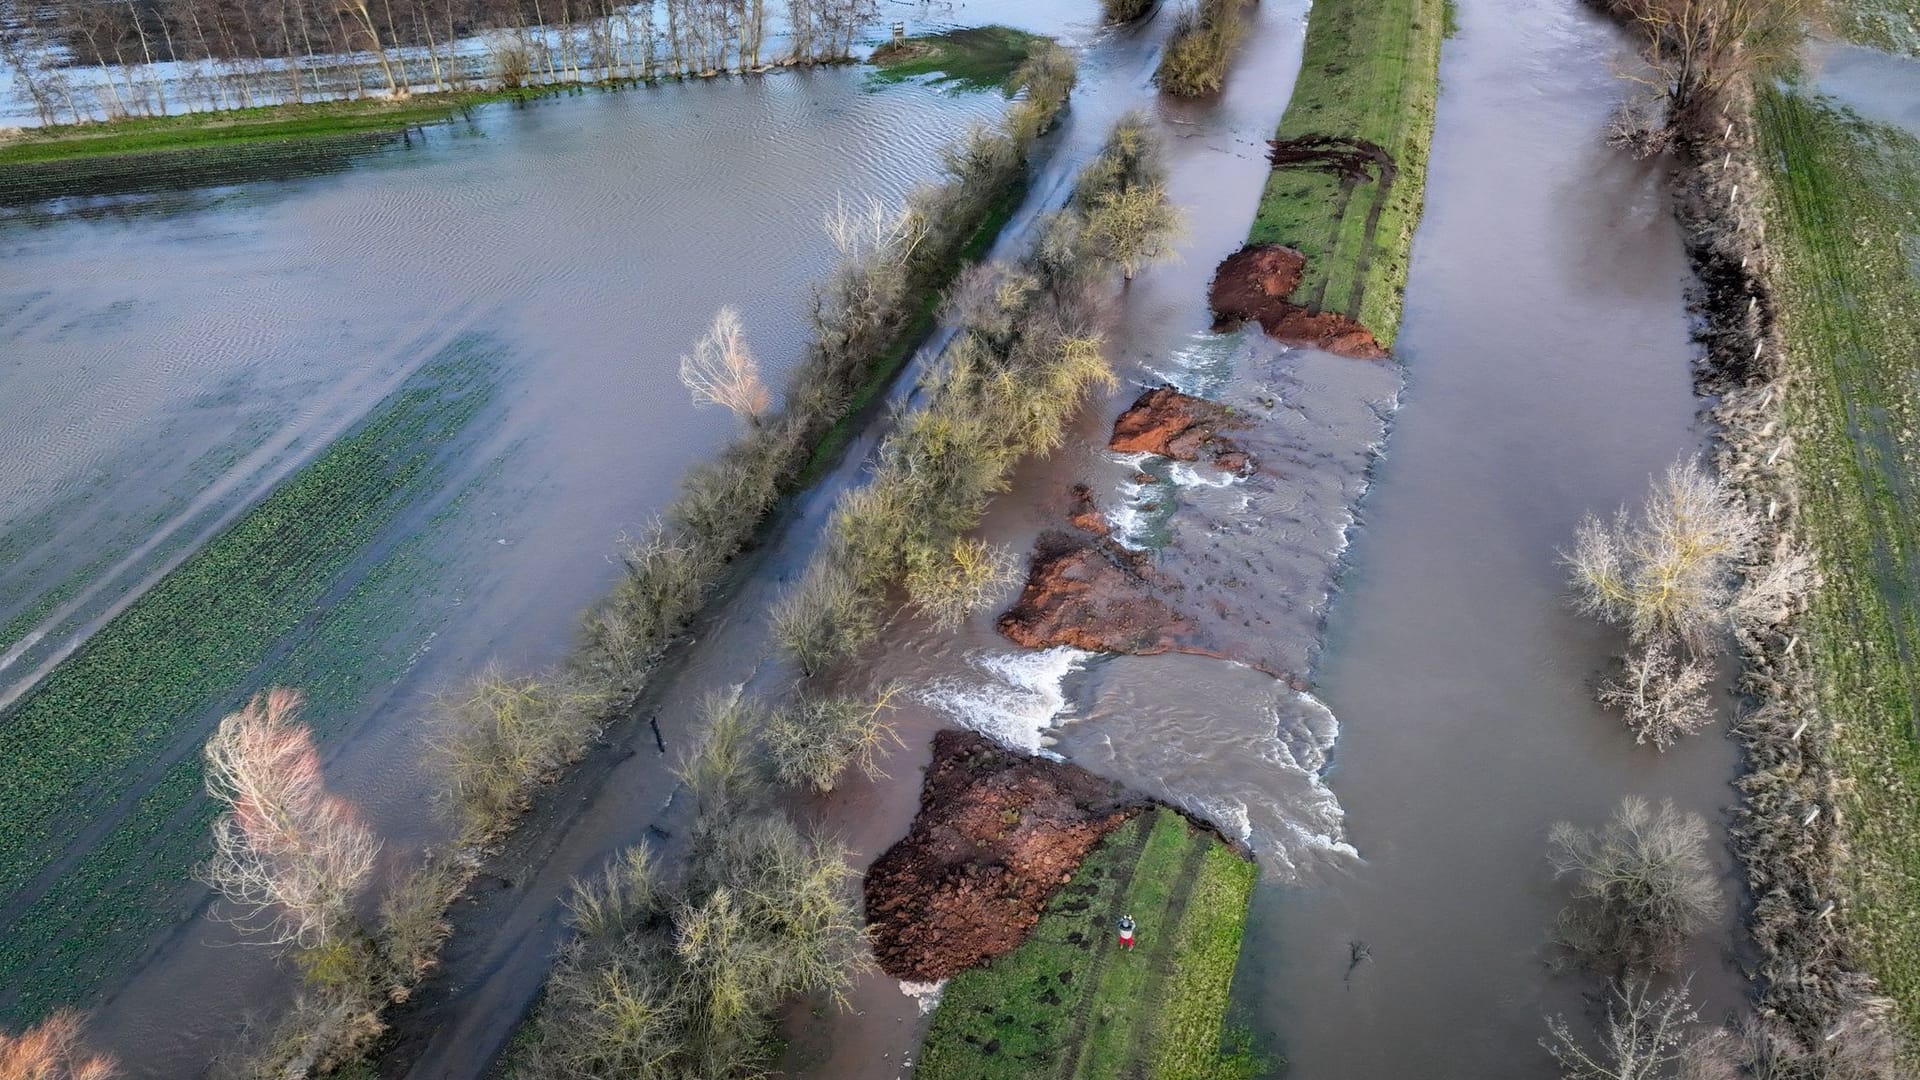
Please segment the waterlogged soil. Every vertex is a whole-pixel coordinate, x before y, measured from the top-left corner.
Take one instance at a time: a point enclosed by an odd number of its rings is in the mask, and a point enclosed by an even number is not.
[[[933,754],[920,795],[920,807],[909,833],[872,863],[864,879],[865,912],[878,964],[889,976],[915,982],[935,982],[1014,950],[1024,942],[1054,893],[1067,882],[1095,845],[1146,805],[1118,785],[1069,764],[1012,752],[978,733],[944,730],[933,738]]]

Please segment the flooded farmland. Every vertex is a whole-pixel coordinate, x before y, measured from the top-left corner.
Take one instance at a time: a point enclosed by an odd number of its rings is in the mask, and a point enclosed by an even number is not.
[[[1539,1075],[1542,1011],[1579,1011],[1583,983],[1548,972],[1542,945],[1560,898],[1542,859],[1548,822],[1597,820],[1622,793],[1671,796],[1722,825],[1735,749],[1710,733],[1664,755],[1633,745],[1587,690],[1620,641],[1568,611],[1556,553],[1581,515],[1636,498],[1650,473],[1701,445],[1688,371],[1687,270],[1657,173],[1602,146],[1619,38],[1575,1],[1460,0],[1460,33],[1446,45],[1439,126],[1396,362],[1353,361],[1213,326],[1205,292],[1215,264],[1241,244],[1268,168],[1264,151],[1297,71],[1306,3],[1263,3],[1224,95],[1201,103],[1167,103],[1149,82],[1171,15],[1103,32],[1091,4],[974,4],[939,17],[1055,32],[1080,53],[1081,83],[999,251],[1018,251],[1122,112],[1144,108],[1167,141],[1171,195],[1189,217],[1179,259],[1142,272],[1110,304],[1108,342],[1121,385],[1086,409],[1060,453],[1022,466],[980,532],[1021,552],[1065,517],[1069,485],[1086,483],[1117,538],[1213,607],[1253,661],[1016,649],[986,613],[947,633],[900,614],[846,683],[908,687],[887,779],[856,781],[802,809],[868,862],[907,829],[931,730],[956,723],[1081,765],[1204,817],[1253,848],[1265,871],[1236,984],[1238,1018],[1300,1077]],[[561,655],[578,614],[618,573],[610,555],[734,429],[726,413],[691,407],[674,364],[722,303],[736,306],[775,386],[804,343],[810,289],[830,265],[818,223],[842,197],[897,200],[966,125],[1000,110],[997,97],[913,84],[873,88],[858,69],[826,69],[488,107],[320,176],[154,196],[30,204],[0,219],[0,693],[12,698],[267,492],[399,395],[472,388],[427,455],[315,607],[222,700],[185,724],[168,762],[104,803],[127,817],[147,789],[168,793],[167,820],[201,830],[192,790],[173,791],[212,719],[251,689],[304,676],[333,784],[366,809],[394,859],[444,838],[421,767],[429,695],[492,661],[525,671]],[[707,692],[786,686],[764,616],[814,553],[832,499],[860,480],[883,416],[832,474],[789,507],[640,707],[536,813],[478,888],[438,983],[404,1015],[384,1073],[422,1077],[484,1076],[563,938],[563,889],[619,847],[678,828],[671,765]],[[126,929],[88,985],[96,1033],[141,1076],[190,1075],[255,1010],[284,1003],[292,980],[263,955],[238,952],[184,876],[144,901],[163,917]],[[1166,383],[1247,414],[1260,469],[1242,478],[1106,448],[1114,416],[1144,388]],[[787,1067],[799,1076],[897,1077],[914,1048],[919,1003],[873,975],[829,1024],[796,1024]],[[107,820],[0,900],[1,927],[50,927],[64,877],[129,841]],[[1716,1019],[1740,1007],[1730,928],[1698,942],[1695,987]],[[30,1012],[52,988],[19,986],[0,1005]],[[154,839],[160,863],[184,870],[192,845]]]

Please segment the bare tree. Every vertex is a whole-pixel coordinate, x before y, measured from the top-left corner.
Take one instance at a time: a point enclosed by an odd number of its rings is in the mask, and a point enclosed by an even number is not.
[[[109,1080],[120,1072],[112,1057],[87,1053],[80,1045],[81,1020],[77,1013],[60,1010],[18,1036],[10,1036],[0,1031],[0,1080]]]
[[[1099,255],[1119,268],[1129,282],[1142,267],[1168,254],[1184,227],[1181,213],[1168,198],[1164,184],[1130,185],[1124,189],[1104,193],[1086,212],[1083,237]]]
[[[1623,798],[1611,819],[1597,830],[1585,830],[1563,821],[1550,829],[1548,858],[1557,878],[1572,879],[1573,901],[1563,910],[1556,926],[1557,940],[1595,968],[1622,970],[1662,969],[1677,963],[1686,940],[1719,915],[1724,901],[1705,851],[1708,827],[1700,815],[1678,811],[1669,799],[1656,806],[1637,796]]]
[[[680,358],[680,380],[691,390],[696,405],[717,404],[757,425],[771,406],[771,393],[761,378],[757,361],[747,345],[738,312],[729,306],[719,310],[710,329],[696,342],[693,353]]]
[[[1710,652],[1735,610],[1738,568],[1753,552],[1761,530],[1759,520],[1724,482],[1690,459],[1671,466],[1647,498],[1637,519],[1622,508],[1610,523],[1589,516],[1577,530],[1574,550],[1563,557],[1573,571],[1577,605],[1584,611],[1625,627],[1635,643],[1666,634],[1697,653]]]
[[[1657,638],[1628,653],[1622,678],[1602,683],[1596,696],[1602,705],[1621,710],[1638,743],[1652,742],[1662,751],[1685,736],[1706,726],[1714,716],[1708,693],[1714,676],[1711,667],[1703,661],[1682,657],[1666,640]]]
[[[370,875],[379,844],[345,801],[326,793],[318,754],[308,729],[294,721],[302,701],[298,691],[274,687],[223,720],[205,748],[207,790],[228,809],[213,823],[214,857],[201,867],[200,877],[245,911],[240,922],[265,919],[252,927],[278,943],[294,943],[311,949],[326,946],[349,932],[355,925],[351,905]]]
[[[1612,0],[1612,10],[1636,24],[1643,35],[1642,51],[1648,72],[1624,72],[1626,78],[1644,85],[1664,103],[1666,124],[1676,131],[1696,133],[1709,123],[1729,87],[1754,73],[1793,56],[1815,7],[1814,0]]]
[[[1559,1064],[1564,1080],[1733,1080],[1737,1073],[1732,1057],[1732,1040],[1723,1030],[1696,1031],[1700,1018],[1685,983],[1655,995],[1644,978],[1612,982],[1606,1017],[1597,1049],[1590,1049],[1574,1036],[1563,1015],[1548,1019],[1549,1036],[1540,1041]]]

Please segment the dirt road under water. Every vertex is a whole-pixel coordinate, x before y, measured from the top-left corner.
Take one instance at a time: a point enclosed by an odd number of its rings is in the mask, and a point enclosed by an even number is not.
[[[1537,1044],[1545,1011],[1579,1014],[1590,979],[1549,975],[1542,946],[1561,899],[1543,861],[1546,828],[1555,818],[1597,823],[1625,793],[1668,798],[1708,816],[1722,840],[1736,747],[1713,729],[1665,754],[1638,745],[1588,698],[1588,681],[1622,642],[1564,606],[1565,576],[1555,557],[1583,513],[1639,500],[1651,473],[1701,445],[1690,384],[1685,261],[1655,165],[1637,164],[1602,147],[1600,131],[1619,89],[1609,73],[1619,40],[1575,0],[1460,0],[1460,33],[1446,43],[1425,219],[1417,235],[1399,349],[1408,385],[1331,620],[1315,690],[1340,719],[1341,737],[1329,785],[1346,811],[1348,838],[1360,855],[1307,888],[1266,888],[1257,898],[1237,995],[1300,1079],[1405,1076],[1445,1078],[1541,1077],[1551,1066]],[[1741,984],[1727,964],[1737,898],[1729,883],[1729,919],[1694,949],[1694,990],[1710,1020],[1741,1006]],[[1353,941],[1372,956],[1347,978]]]

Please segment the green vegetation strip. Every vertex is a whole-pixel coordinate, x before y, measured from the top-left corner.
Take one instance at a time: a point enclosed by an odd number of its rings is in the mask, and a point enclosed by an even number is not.
[[[0,719],[0,753],[10,764],[0,810],[0,976],[8,1019],[32,1018],[112,974],[104,959],[141,948],[147,932],[180,914],[176,907],[188,872],[206,837],[197,743],[207,722],[258,686],[258,666],[280,652],[304,623],[348,666],[360,660],[376,620],[342,621],[360,608],[351,593],[342,604],[325,604],[347,569],[421,494],[440,483],[444,447],[491,397],[493,363],[466,346],[456,346],[103,629]],[[309,649],[295,648],[284,660],[297,666],[314,664]],[[71,853],[76,860],[48,881],[40,880],[51,865]],[[89,828],[111,822],[101,836],[81,844]],[[329,682],[308,672],[324,693]]]
[[[957,975],[946,987],[916,1074],[926,1080],[1141,1077],[1163,1080],[1225,1080],[1257,1074],[1257,1063],[1244,1048],[1225,1049],[1224,1015],[1257,868],[1243,854],[1170,809],[1157,808],[1135,818],[1103,841],[1055,896],[1027,944],[986,967]],[[1115,924],[1126,913],[1138,922],[1138,944],[1132,952],[1118,948]]]
[[[1844,776],[1842,818],[1850,847],[1845,873],[1860,959],[1897,1003],[1908,1031],[1920,1030],[1920,842],[1920,660],[1920,413],[1920,392],[1911,367],[1920,350],[1920,287],[1912,260],[1920,205],[1920,144],[1903,133],[1866,124],[1791,91],[1768,89],[1760,94],[1757,113],[1766,160],[1774,163],[1769,240],[1780,257],[1781,320],[1797,387],[1789,408],[1809,532],[1817,550],[1823,581],[1809,619],[1809,640],[1823,712],[1833,725],[1836,760]]]
[[[935,83],[952,83],[958,87],[972,90],[1010,89],[1010,80],[1043,37],[1000,25],[956,29],[882,44],[868,59],[875,66],[874,81],[893,82],[931,74]]]
[[[1386,172],[1374,165],[1359,182],[1346,181],[1336,170],[1304,164],[1276,169],[1269,177],[1249,239],[1254,243],[1278,243],[1297,248],[1308,257],[1303,280],[1292,296],[1297,304],[1354,317],[1390,349],[1397,333],[1412,238],[1421,214],[1428,153],[1436,107],[1440,45],[1448,27],[1444,0],[1316,0],[1309,18],[1302,69],[1278,132],[1279,141],[1318,137],[1360,141],[1383,150],[1391,163],[1391,184],[1382,183]]]
[[[151,154],[200,148],[390,132],[444,120],[461,111],[511,94],[491,91],[422,95],[398,101],[374,98],[128,119],[107,123],[68,124],[26,129],[0,144],[0,171],[8,166],[78,158]]]

